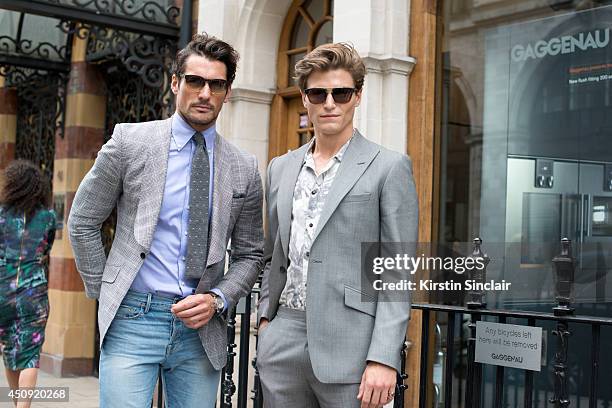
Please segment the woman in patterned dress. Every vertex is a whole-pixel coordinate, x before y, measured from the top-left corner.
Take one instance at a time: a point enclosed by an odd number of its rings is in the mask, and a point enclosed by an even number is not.
[[[49,183],[38,168],[28,161],[12,161],[5,170],[3,191],[0,200],[0,346],[3,356],[6,375],[11,390],[28,387],[35,387],[38,372],[40,352],[44,339],[44,333],[49,309],[47,293],[47,278],[49,254],[55,236],[56,222],[55,212],[48,209],[50,202],[50,188]],[[29,407],[29,401],[18,405],[20,407]]]

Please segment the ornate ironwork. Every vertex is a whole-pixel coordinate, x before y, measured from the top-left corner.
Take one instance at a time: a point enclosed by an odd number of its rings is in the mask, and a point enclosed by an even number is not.
[[[571,253],[571,241],[564,237],[561,241],[561,254],[553,258],[553,263],[555,274],[558,306],[553,309],[555,316],[569,316],[573,315],[574,310],[571,306],[574,278],[574,260]],[[569,378],[568,359],[569,337],[571,333],[569,330],[568,322],[562,320],[557,323],[557,329],[552,332],[557,338],[557,349],[555,354],[554,377],[554,393],[549,402],[557,408],[564,408],[569,406],[569,388],[568,384]]]
[[[175,41],[143,35],[114,30],[103,27],[91,27],[87,56],[88,62],[94,62],[111,59],[120,59],[129,71],[139,74],[147,85],[153,87],[162,87],[166,80],[168,69],[177,50]]]
[[[178,24],[178,17],[181,15],[179,7],[173,6],[164,7],[159,2],[151,1],[144,2],[133,0],[46,0],[47,2],[60,5],[68,5],[91,10],[100,13],[115,15],[119,15],[141,19],[151,22],[162,22],[175,25]]]
[[[257,361],[257,351],[256,352],[251,361],[251,365],[254,370],[254,374],[253,387],[251,391],[251,399],[253,402],[253,408],[263,408],[263,397],[261,387],[260,375],[258,370]],[[263,272],[262,270],[258,276],[254,289],[253,287],[252,295],[258,299],[257,303],[258,303],[261,295],[261,288],[263,277]],[[255,351],[258,350],[259,338],[259,323],[258,321],[254,336],[255,338]]]
[[[173,96],[170,85],[171,79],[169,68],[177,49],[176,43],[171,40],[113,30],[102,27],[91,27],[89,31],[89,37],[87,58],[89,62],[100,63],[119,60],[123,64],[127,71],[138,75],[149,89],[144,89],[140,92],[132,92],[133,98],[144,100],[137,105],[143,108],[133,112],[141,117],[132,119],[145,120],[159,119],[173,113]],[[134,105],[129,102],[130,97],[126,95],[126,99],[123,104],[127,106],[121,109],[132,109]]]
[[[408,377],[408,375],[405,370],[405,368],[407,357],[407,352],[409,345],[408,341],[406,339],[402,346],[401,354],[400,373],[397,374],[397,383],[395,389],[395,394],[393,404],[393,408],[404,408],[404,395],[407,388],[405,381]]]
[[[27,69],[12,68],[7,71],[7,85],[16,87],[19,102],[17,116],[17,133],[15,151],[16,158],[29,160],[40,166],[40,167],[51,182],[53,178],[53,169],[55,140],[56,132],[63,136],[66,86],[67,80],[66,75],[59,73],[48,73]]]
[[[70,34],[66,36],[66,42],[61,45],[45,41],[34,41],[30,39],[22,37],[25,14],[21,13],[19,19],[17,31],[14,37],[4,35],[0,37],[0,55],[6,58],[14,57],[22,60],[24,59],[32,61],[51,62],[69,65],[70,61],[71,53],[70,45],[72,41],[72,37]],[[59,28],[62,25],[61,21],[55,26]],[[12,64],[16,66],[21,64]],[[27,64],[22,65],[27,67]]]
[[[236,386],[233,380],[234,366],[234,359],[236,355],[235,349],[237,346],[235,341],[236,314],[235,310],[231,310],[229,316],[227,330],[228,347],[227,356],[227,363],[222,372],[221,385],[221,408],[232,408],[232,398],[236,391]]]
[[[466,382],[465,403],[465,407],[480,408],[481,404],[481,389],[482,367],[480,363],[475,362],[476,326],[477,328],[477,323],[480,319],[480,315],[473,313],[470,316],[470,321],[468,325],[469,332],[468,345],[468,369]],[[471,310],[478,308],[473,306],[467,308]]]
[[[5,54],[11,54],[24,56],[47,60],[57,60],[66,61],[68,58],[68,49],[66,45],[58,46],[48,42],[44,42],[35,43],[28,39],[17,39],[7,36],[0,36],[0,53]]]
[[[155,120],[169,116],[172,106],[170,98],[168,97],[169,87],[147,87],[141,77],[129,71],[123,66],[115,63],[101,66],[106,68],[106,91],[107,97],[106,120],[106,141],[110,138],[115,124],[125,122],[137,122]]]
[[[63,32],[69,35],[71,34],[76,35],[76,37],[82,40],[87,39],[90,30],[92,26],[88,24],[82,23],[75,23],[69,20],[61,20],[57,27]]]
[[[557,408],[564,408],[569,406],[570,402],[569,398],[568,375],[568,344],[570,333],[567,322],[561,321],[557,325],[557,329],[552,332],[557,338],[557,350],[555,354],[555,358],[554,373],[555,377],[553,398],[551,398],[549,402]]]

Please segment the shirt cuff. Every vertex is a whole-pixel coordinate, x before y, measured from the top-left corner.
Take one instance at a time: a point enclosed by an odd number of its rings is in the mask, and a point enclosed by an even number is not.
[[[224,306],[223,311],[221,312],[225,313],[227,309],[228,305],[225,297],[221,290],[217,288],[214,288],[209,291],[212,292],[216,294],[223,300]]]

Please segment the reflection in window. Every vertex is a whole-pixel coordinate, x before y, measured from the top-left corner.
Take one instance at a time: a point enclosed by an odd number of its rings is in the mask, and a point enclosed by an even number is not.
[[[333,42],[332,20],[328,20],[322,25],[317,34],[317,37],[315,42],[315,46],[317,46]]]
[[[293,49],[298,48],[304,47],[308,45],[308,38],[310,33],[310,29],[308,25],[301,14],[297,19],[293,28],[293,32],[291,42]]]
[[[592,213],[592,236],[612,236],[612,197],[594,196],[593,198]]]
[[[299,127],[300,129],[309,127],[309,121],[307,113],[300,113],[299,123]]]

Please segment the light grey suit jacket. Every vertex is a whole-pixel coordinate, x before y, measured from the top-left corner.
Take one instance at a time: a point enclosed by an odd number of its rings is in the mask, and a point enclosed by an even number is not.
[[[406,156],[386,149],[366,139],[357,132],[347,149],[323,208],[310,250],[306,297],[307,341],[314,373],[319,380],[325,383],[359,383],[367,361],[376,361],[400,370],[400,353],[409,320],[410,298],[408,290],[393,297],[389,292],[376,292],[372,286],[362,285],[361,266],[361,242],[417,242],[418,206],[410,159]],[[274,159],[268,166],[266,192],[268,219],[266,242],[264,254],[265,266],[258,312],[258,318],[274,319],[278,308],[279,299],[286,282],[293,192],[307,150],[306,146]]]
[[[94,165],[85,177],[78,189],[69,215],[68,228],[77,268],[83,280],[87,297],[99,299],[98,319],[101,345],[118,308],[150,250],[152,238],[157,224],[164,191],[171,135],[171,119],[159,121],[116,125],[113,136],[100,150]],[[216,134],[214,157],[214,184],[212,218],[210,229],[210,247],[205,270],[195,292],[202,293],[216,287],[222,291],[230,307],[251,290],[262,266],[263,244],[262,213],[263,191],[255,157],[240,150]],[[221,369],[226,361],[226,322],[220,316],[216,316],[198,332],[208,356],[215,369]],[[117,205],[117,224],[114,241],[107,260],[101,240],[100,226]],[[225,275],[225,253],[231,238],[230,267]]]

